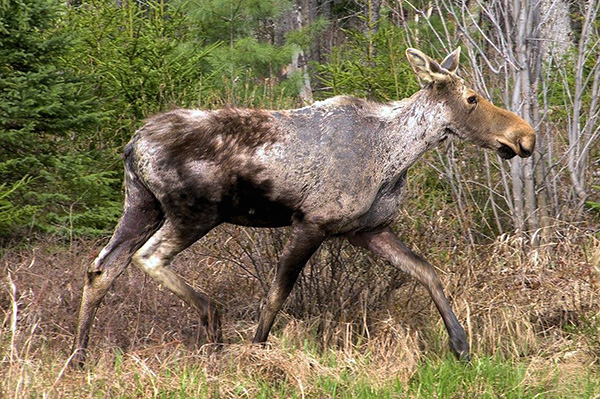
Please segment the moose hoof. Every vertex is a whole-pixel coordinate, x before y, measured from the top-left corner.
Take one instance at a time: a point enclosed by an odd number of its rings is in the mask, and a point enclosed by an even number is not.
[[[70,370],[79,371],[83,369],[84,368],[86,355],[85,351],[81,349],[75,351],[68,361],[68,367]]]
[[[455,340],[457,341],[451,340],[451,348],[458,360],[462,361],[460,362],[470,363],[470,355],[469,346],[466,340]]]
[[[221,353],[223,353],[225,345],[222,343],[205,343],[205,344],[201,346],[200,350],[203,354],[210,355],[217,355]]]

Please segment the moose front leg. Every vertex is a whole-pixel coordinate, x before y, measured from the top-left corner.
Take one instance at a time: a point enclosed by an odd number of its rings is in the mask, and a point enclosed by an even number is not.
[[[432,266],[426,261],[407,247],[389,227],[379,231],[355,233],[349,237],[350,242],[354,245],[366,248],[385,259],[404,272],[417,279],[427,289],[437,308],[440,313],[450,337],[451,348],[460,360],[469,360],[469,347],[466,335],[463,329],[452,310],[444,293],[441,282]]]

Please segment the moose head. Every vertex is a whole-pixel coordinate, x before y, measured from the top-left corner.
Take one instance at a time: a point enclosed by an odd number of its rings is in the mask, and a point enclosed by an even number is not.
[[[534,150],[536,139],[536,135],[532,127],[520,117],[514,113],[503,109],[496,106],[466,85],[464,80],[456,74],[459,63],[460,47],[449,55],[439,64],[421,51],[409,48],[406,52],[409,63],[415,72],[426,84],[426,91],[433,97],[432,102],[438,103],[443,102],[448,113],[446,130],[459,137],[468,139],[483,147],[495,150],[502,158],[509,159],[517,155],[524,158],[531,156]]]

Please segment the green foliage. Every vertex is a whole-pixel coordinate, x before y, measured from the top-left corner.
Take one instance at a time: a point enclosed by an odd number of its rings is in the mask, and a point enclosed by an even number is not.
[[[587,201],[586,204],[591,210],[595,211],[600,213],[600,202],[592,201]],[[600,186],[594,186],[592,187],[596,190],[600,190]]]
[[[25,176],[20,180],[8,185],[5,183],[0,184],[0,236],[7,236],[15,226],[19,226],[25,224],[31,217],[35,211],[35,207],[30,205],[20,206],[16,200],[31,180],[30,176]]]
[[[345,93],[385,101],[405,98],[419,89],[417,79],[406,62],[404,52],[409,43],[440,59],[439,35],[457,36],[452,21],[443,21],[435,11],[425,21],[416,19],[415,9],[426,9],[427,2],[383,6],[379,20],[372,19],[370,3],[343,1],[331,5],[332,22],[321,17],[302,29],[285,33],[285,39],[278,24],[295,3],[290,0],[155,0],[133,1],[95,0],[5,0],[0,2],[0,196],[0,238],[18,235],[31,229],[66,234],[97,234],[111,229],[118,217],[121,200],[121,164],[117,157],[133,133],[149,115],[177,107],[215,108],[228,104],[253,107],[284,108],[299,105],[298,90],[304,77],[299,73],[284,77],[286,68],[300,47],[309,58],[313,51],[330,56],[326,63],[309,65],[318,98]],[[315,46],[331,23],[346,26],[344,42],[330,49]],[[547,92],[554,114],[562,113],[567,96],[559,82]],[[598,210],[596,202],[587,202],[591,209]],[[397,16],[406,14],[406,19],[399,23]],[[448,192],[445,186],[433,191]],[[589,94],[583,93],[585,101],[590,101]],[[433,184],[434,178],[426,181],[428,187]]]
[[[96,109],[94,98],[90,96],[89,81],[63,62],[71,56],[75,44],[72,36],[59,27],[64,14],[63,4],[56,0],[9,0],[0,3],[0,149],[0,173],[3,177],[2,192],[2,220],[0,228],[0,237],[19,233],[27,226],[32,225],[44,229],[49,229],[52,216],[61,205],[55,198],[61,198],[63,203],[75,203],[79,194],[65,189],[67,183],[83,178],[90,170],[98,169],[98,163],[87,164],[88,169],[73,169],[71,161],[82,156],[80,152],[85,151],[86,135],[94,132],[104,115]],[[61,176],[65,170],[78,173],[77,179],[61,180]],[[103,197],[110,204],[119,198],[119,193],[111,190],[110,199]],[[95,190],[107,189],[103,182],[97,182]]]
[[[241,2],[236,0],[201,0],[189,1],[183,0],[178,3],[185,12],[192,36],[201,37],[205,45],[216,45],[215,49],[207,56],[207,63],[203,66],[201,94],[203,106],[230,104],[246,106],[262,106],[274,108],[295,104],[298,91],[296,81],[282,81],[278,73],[290,62],[295,43],[289,40],[282,44],[275,43],[274,21],[283,12],[289,9],[291,5],[289,1],[255,0]]]
[[[270,83],[271,78],[275,72],[280,70],[290,61],[292,48],[288,46],[275,46],[261,42],[252,37],[236,39],[232,47],[220,46],[210,55],[209,60],[211,74],[207,76],[206,84],[216,91],[225,103],[249,106],[269,105],[269,92],[264,90]],[[297,94],[297,89],[292,85],[280,85],[280,89],[285,97],[291,97]]]
[[[3,176],[14,177],[22,172],[11,166],[39,166],[36,161],[38,155],[47,156],[57,153],[57,144],[61,144],[71,134],[79,129],[86,128],[98,121],[99,115],[93,111],[91,100],[84,92],[85,88],[69,71],[60,67],[60,59],[68,54],[71,41],[68,35],[55,31],[55,25],[60,15],[60,3],[53,0],[34,1],[30,0],[11,0],[0,3],[0,19],[2,23],[0,33],[0,123],[0,146],[5,150],[0,160],[4,167]]]
[[[279,81],[278,72],[290,61],[293,44],[272,45],[272,21],[290,4],[271,0],[254,0],[249,2],[215,1],[172,1],[156,0],[143,2],[103,0],[83,1],[75,6],[67,6],[59,0],[8,0],[0,5],[0,148],[0,173],[3,177],[3,224],[0,235],[17,235],[27,225],[39,230],[64,234],[95,234],[109,230],[118,218],[121,200],[121,163],[117,161],[117,155],[144,118],[157,112],[176,107],[214,107],[227,103],[254,106],[288,106],[296,102],[297,86],[295,80]],[[27,174],[28,184],[20,183]]]
[[[189,29],[185,26],[186,18],[180,9],[161,2],[123,2],[123,7],[110,0],[100,0],[92,2],[86,2],[79,7],[70,9],[66,29],[78,37],[76,55],[69,61],[73,65],[77,65],[80,73],[96,77],[92,92],[101,100],[101,106],[111,124],[102,130],[103,140],[116,149],[126,142],[142,119],[160,110],[180,105],[196,104],[197,85],[201,75],[203,60],[213,47],[203,48],[201,43],[189,38]]]
[[[571,386],[572,381],[558,381],[558,375],[553,376],[552,370],[544,370],[547,375],[530,376],[525,364],[521,364],[497,357],[490,358],[483,357],[474,360],[468,365],[449,359],[445,361],[428,361],[420,367],[409,383],[406,397],[425,398],[443,397],[448,398],[463,398],[467,397],[488,398],[561,398],[565,396],[583,398],[593,398],[589,394],[598,388],[598,383],[583,375],[577,377],[577,385]]]
[[[289,31],[286,35],[286,43],[292,45],[296,45],[305,50],[309,50],[318,39],[318,38],[325,30],[330,25],[330,21],[322,17],[319,17],[312,23],[298,30]]]
[[[78,37],[78,57],[70,62],[79,66],[81,72],[97,77],[94,90],[111,122],[102,132],[104,141],[120,148],[129,138],[142,119],[157,112],[176,107],[215,107],[225,103],[257,106],[269,101],[273,95],[283,90],[284,97],[293,98],[298,92],[292,85],[279,86],[272,78],[290,59],[290,46],[276,46],[264,40],[272,23],[271,19],[283,10],[286,4],[269,0],[245,2],[180,0],[172,1],[125,2],[120,6],[111,0],[96,0],[71,9],[67,28]]]
[[[99,167],[101,160],[93,158],[93,153],[73,153],[54,157],[51,170],[42,170],[41,177],[46,181],[48,186],[55,187],[53,191],[35,192],[30,194],[37,204],[52,204],[45,207],[44,223],[37,226],[42,230],[63,235],[81,234],[94,235],[105,233],[112,227],[120,215],[121,211],[120,189],[121,185],[121,173]]]
[[[194,31],[208,43],[224,41],[232,48],[236,40],[244,37],[267,38],[272,36],[272,27],[274,19],[291,6],[290,1],[264,0],[248,0],[244,1],[234,0],[178,0],[174,3],[183,8],[193,24],[189,25],[195,27]]]
[[[419,87],[415,76],[406,62],[404,54],[406,47],[401,28],[390,23],[384,16],[378,23],[378,28],[374,33],[364,34],[359,31],[345,31],[348,37],[347,43],[333,49],[329,63],[317,66],[317,77],[325,87],[324,96],[343,94],[352,94],[363,97],[386,101],[404,98],[417,91]]]

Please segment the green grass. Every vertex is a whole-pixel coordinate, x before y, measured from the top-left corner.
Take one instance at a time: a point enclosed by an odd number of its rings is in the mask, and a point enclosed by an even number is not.
[[[533,367],[526,361],[518,363],[497,357],[480,357],[465,365],[449,357],[444,359],[426,360],[419,364],[414,374],[406,382],[392,375],[382,381],[370,381],[368,377],[343,369],[338,373],[308,375],[296,380],[292,376],[277,373],[253,374],[242,364],[237,364],[217,377],[209,375],[205,367],[175,363],[169,367],[139,363],[135,367],[130,361],[125,368],[116,361],[113,370],[101,370],[102,374],[108,372],[115,378],[97,378],[97,370],[91,369],[84,375],[79,375],[79,382],[85,384],[70,393],[80,392],[81,397],[104,398],[146,398],[177,399],[200,398],[255,398],[259,399],[294,398],[329,398],[350,399],[385,398],[446,398],[510,399],[565,398],[600,398],[600,378],[590,370],[577,374],[563,375],[560,365]],[[21,397],[37,397],[44,396],[43,392],[34,390]],[[290,356],[303,356],[304,354],[289,352]]]
[[[259,398],[298,398],[303,397],[352,399],[383,398],[470,398],[493,399],[504,398],[508,399],[547,398],[600,398],[600,378],[588,372],[563,381],[557,368],[536,370],[534,376],[530,376],[525,363],[514,363],[496,358],[481,358],[468,365],[462,364],[452,359],[437,361],[427,361],[420,365],[415,374],[408,383],[403,383],[397,379],[392,378],[381,386],[374,385],[367,380],[361,379],[349,374],[320,378],[315,383],[316,389],[310,389],[314,394],[303,396],[296,387],[287,382],[271,386],[267,381],[261,381]]]
[[[530,398],[539,397],[546,389],[544,380],[527,381],[527,368],[525,363],[518,364],[498,358],[488,358],[475,359],[470,365],[463,365],[452,360],[446,360],[439,362],[427,362],[420,366],[417,372],[410,382],[407,391],[407,397],[422,398],[442,397],[447,398],[460,398],[475,395],[479,398]]]
[[[491,399],[504,398],[508,399],[567,398],[600,398],[600,377],[589,371],[562,379],[559,366],[530,370],[526,362],[518,363],[494,357],[485,357],[474,360],[471,364],[463,364],[451,358],[426,361],[419,365],[415,374],[405,383],[393,377],[383,383],[373,383],[366,379],[349,372],[316,378],[307,387],[286,379],[273,381],[259,375],[254,379],[238,381],[234,389],[225,396],[219,394],[219,383],[215,382],[212,391],[206,384],[206,377],[201,369],[189,369],[180,389],[158,391],[156,397],[161,398],[185,399],[194,397],[221,398],[228,397],[269,399],[282,398],[329,398],[350,399],[385,398],[472,398]],[[204,386],[201,390],[192,388]],[[196,396],[192,390],[201,396]]]
[[[216,354],[193,351],[177,345],[164,350],[124,353],[116,351],[95,352],[85,371],[64,371],[66,356],[50,348],[40,348],[29,354],[18,353],[12,361],[8,361],[9,345],[4,345],[0,373],[0,398],[34,398],[49,397],[72,398],[150,398],[173,399],[204,398],[213,399],[236,398],[260,399],[307,398],[324,399],[415,398],[537,399],[541,398],[600,399],[600,373],[597,366],[583,364],[540,354],[519,359],[514,357],[475,355],[470,363],[459,362],[446,351],[441,357],[434,352],[423,354],[412,364],[405,353],[410,347],[378,356],[375,346],[317,349],[313,343],[305,341],[296,346],[283,345],[280,337],[275,337],[271,348],[262,348],[249,344],[232,344]]]
[[[197,398],[218,399],[232,398],[265,399],[311,398],[320,399],[414,398],[525,399],[600,399],[600,370],[593,363],[588,365],[542,354],[520,358],[501,354],[490,356],[475,353],[471,363],[458,362],[448,351],[419,353],[417,358],[406,356],[407,352],[420,350],[400,345],[397,349],[380,352],[381,344],[374,339],[361,346],[318,349],[316,344],[307,338],[293,345],[288,336],[273,336],[272,347],[264,348],[245,343],[228,345],[220,352],[193,351],[177,345],[134,353],[105,350],[95,352],[84,371],[64,371],[66,355],[48,347],[41,347],[30,353],[16,350],[13,360],[9,362],[10,343],[5,341],[0,350],[0,398],[140,398],[185,399]]]

